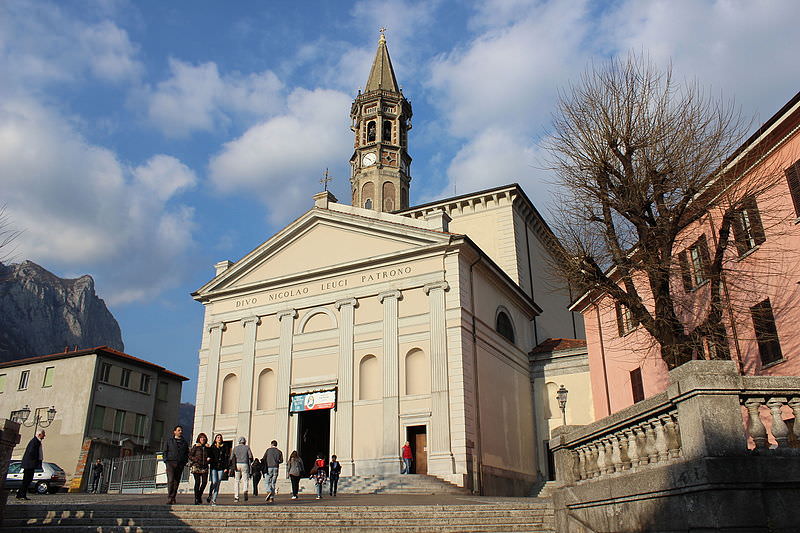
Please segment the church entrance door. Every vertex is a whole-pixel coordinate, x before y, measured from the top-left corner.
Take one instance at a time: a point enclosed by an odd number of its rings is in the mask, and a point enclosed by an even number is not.
[[[303,462],[307,476],[313,466],[318,454],[322,454],[327,463],[329,459],[330,435],[330,409],[321,409],[302,412],[298,414],[298,433],[297,437],[298,447],[298,452]]]
[[[422,425],[418,426],[409,426],[407,429],[407,439],[410,443],[413,456],[412,469],[412,473],[419,474],[427,474],[427,441],[426,426]]]

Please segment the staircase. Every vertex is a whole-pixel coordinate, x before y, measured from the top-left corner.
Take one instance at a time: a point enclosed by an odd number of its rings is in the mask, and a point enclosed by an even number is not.
[[[338,492],[344,494],[469,494],[468,490],[437,478],[425,475],[410,474],[406,475],[396,474],[385,474],[378,476],[356,476],[340,477],[338,485]],[[300,486],[300,493],[315,494],[315,488],[313,480],[309,479],[301,479]],[[291,483],[284,478],[278,480],[277,489],[279,494],[286,494],[291,492]],[[263,480],[259,487],[259,494],[263,491],[264,484]],[[327,494],[329,486],[326,484],[324,489]]]
[[[477,500],[471,505],[424,505],[402,506],[370,505],[297,505],[292,503],[272,506],[258,505],[221,505],[216,507],[184,505],[111,505],[107,504],[87,505],[8,505],[1,530],[17,532],[104,533],[186,533],[195,531],[203,533],[307,532],[316,529],[332,531],[389,533],[396,532],[509,532],[554,533],[552,502],[544,499],[519,499],[508,502],[489,501],[483,502]]]

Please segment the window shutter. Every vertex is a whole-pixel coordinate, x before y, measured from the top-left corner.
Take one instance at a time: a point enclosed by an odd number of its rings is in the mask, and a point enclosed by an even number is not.
[[[747,241],[747,237],[742,222],[742,211],[737,209],[732,219],[733,233],[738,255],[740,256],[747,252],[749,248]]]
[[[705,280],[710,277],[710,260],[709,251],[705,234],[702,234],[698,240],[698,245],[700,253],[702,260],[702,266]]]
[[[756,245],[757,246],[765,242],[766,238],[757,203],[755,198],[749,199],[747,208],[749,217],[751,221],[753,233],[753,237]]]
[[[794,206],[796,216],[800,217],[800,160],[798,160],[785,171],[787,178],[790,193]]]
[[[624,320],[622,315],[622,311],[621,304],[615,303],[616,314],[618,329],[618,333],[620,337],[623,337],[625,334]]]
[[[687,255],[687,251],[681,251],[678,256],[680,265],[683,286],[685,291],[690,292],[693,288],[691,272],[689,268]]]

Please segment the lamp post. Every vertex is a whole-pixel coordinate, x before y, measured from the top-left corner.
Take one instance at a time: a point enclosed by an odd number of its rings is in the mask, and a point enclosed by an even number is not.
[[[11,413],[11,419],[23,426],[28,427],[34,427],[34,435],[39,427],[45,428],[50,426],[53,421],[57,412],[53,405],[47,411],[47,419],[42,421],[41,416],[37,411],[31,423],[26,423],[30,416],[31,410],[27,403],[22,409],[13,411]]]
[[[566,418],[566,408],[568,391],[562,383],[557,391],[556,398],[558,402],[562,415],[563,425],[567,425]]]

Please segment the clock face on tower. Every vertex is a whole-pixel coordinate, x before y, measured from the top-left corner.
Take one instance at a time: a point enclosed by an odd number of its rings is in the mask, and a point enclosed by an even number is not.
[[[377,160],[377,156],[374,152],[370,152],[370,153],[365,154],[362,159],[362,165],[363,167],[367,167],[375,164]]]

